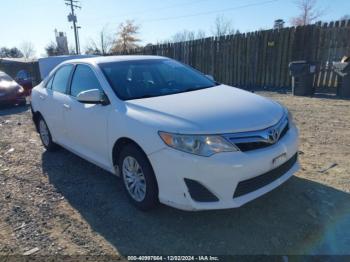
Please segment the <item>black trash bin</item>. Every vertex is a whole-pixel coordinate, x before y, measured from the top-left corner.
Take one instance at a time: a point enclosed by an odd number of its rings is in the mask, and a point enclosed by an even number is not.
[[[306,61],[294,61],[289,64],[290,75],[292,76],[292,85],[293,95],[298,96],[311,96],[313,95],[315,91],[314,86],[314,78],[316,69],[316,65],[313,63]]]
[[[334,62],[333,64],[333,68],[335,72],[336,72],[338,76],[337,95],[342,98],[350,98],[350,62]]]

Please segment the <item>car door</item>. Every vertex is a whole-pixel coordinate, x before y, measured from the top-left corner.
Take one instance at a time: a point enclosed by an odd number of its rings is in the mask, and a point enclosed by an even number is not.
[[[109,156],[107,148],[107,123],[108,115],[111,109],[111,105],[91,104],[82,103],[77,100],[77,96],[81,92],[93,89],[98,89],[102,91],[101,85],[94,71],[90,66],[83,64],[77,64],[72,77],[70,88],[70,94],[69,99],[65,102],[68,106],[64,111],[64,118],[66,130],[66,134],[69,140],[68,144],[71,150],[88,159],[88,160],[106,168],[110,167]]]
[[[49,128],[55,142],[57,142],[60,144],[65,145],[66,141],[65,132],[65,128],[63,120],[63,110],[67,106],[66,102],[68,98],[67,91],[68,93],[68,85],[71,74],[74,67],[72,64],[62,65],[55,73],[51,80],[50,79],[45,88],[42,89],[38,97],[42,100],[42,107],[41,112]]]

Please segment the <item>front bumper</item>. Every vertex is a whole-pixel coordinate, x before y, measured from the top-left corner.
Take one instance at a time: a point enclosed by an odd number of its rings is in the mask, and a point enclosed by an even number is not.
[[[23,95],[7,95],[7,94],[3,96],[0,96],[0,105],[10,105],[21,104],[26,102],[26,97]]]
[[[206,158],[185,153],[169,148],[165,148],[148,156],[154,169],[158,184],[159,190],[159,199],[161,203],[183,210],[203,210],[237,208],[272,190],[280,185],[290,178],[300,168],[297,161],[283,174],[271,182],[249,193],[234,198],[235,192],[239,183],[259,176],[277,168],[295,156],[298,151],[298,132],[296,127],[292,127],[284,137],[276,144],[269,147],[247,152],[237,152],[217,154],[211,157]],[[185,180],[189,180],[196,181],[216,197],[217,201],[211,202],[207,202],[197,201],[192,198]],[[273,163],[273,159],[283,154],[286,156],[285,161],[276,166]]]

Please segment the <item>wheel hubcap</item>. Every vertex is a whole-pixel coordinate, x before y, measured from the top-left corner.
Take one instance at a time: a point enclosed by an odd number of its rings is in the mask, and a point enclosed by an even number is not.
[[[40,136],[42,141],[45,146],[48,146],[49,142],[49,132],[47,127],[44,121],[42,120],[40,120],[39,124],[39,128]]]
[[[124,159],[123,164],[122,170],[124,182],[130,196],[135,200],[139,202],[143,201],[145,197],[146,193],[146,184],[145,177],[144,175],[141,167],[135,158],[129,156]]]

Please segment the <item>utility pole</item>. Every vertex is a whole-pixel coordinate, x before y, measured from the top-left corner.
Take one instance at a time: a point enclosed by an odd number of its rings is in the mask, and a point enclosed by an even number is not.
[[[76,50],[76,54],[79,54],[80,52],[79,41],[78,32],[77,21],[77,17],[75,13],[75,9],[81,9],[81,6],[77,5],[79,4],[79,1],[75,0],[64,0],[66,5],[71,7],[71,12],[68,16],[68,21],[73,23],[73,27],[74,33]]]
[[[81,50],[80,49],[80,42],[79,35],[79,31],[81,28],[81,26],[77,26],[77,38],[79,55]]]

